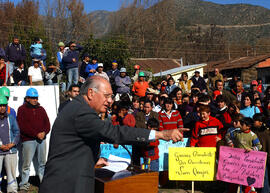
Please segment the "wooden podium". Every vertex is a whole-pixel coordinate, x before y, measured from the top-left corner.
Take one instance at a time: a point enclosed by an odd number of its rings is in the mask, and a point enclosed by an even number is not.
[[[159,180],[158,172],[147,172],[140,170],[135,172],[125,171],[120,172],[116,173],[108,171],[109,170],[100,169],[96,169],[95,186],[95,193],[158,193],[158,178]]]

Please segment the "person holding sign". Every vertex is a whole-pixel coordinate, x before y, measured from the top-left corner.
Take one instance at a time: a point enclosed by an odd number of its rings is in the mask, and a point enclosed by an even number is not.
[[[267,153],[267,161],[264,178],[264,186],[261,191],[261,193],[268,193],[270,192],[269,179],[269,174],[268,169],[269,171],[270,157],[270,131],[266,124],[265,123],[266,118],[263,114],[259,113],[258,113],[253,116],[254,123],[253,126],[252,131],[254,131],[258,137],[261,144],[262,144],[262,148],[261,151],[263,151]]]
[[[254,132],[251,131],[251,126],[252,128],[253,121],[251,118],[247,117],[246,117],[240,120],[240,132],[235,132],[234,134],[235,142],[234,146],[237,148],[241,148],[246,150],[248,152],[253,151],[251,150],[259,151],[262,147],[259,140],[257,136]],[[244,186],[243,187],[244,193],[255,191],[254,187]]]
[[[220,132],[223,127],[222,123],[217,119],[211,116],[210,115],[210,107],[207,105],[201,105],[199,110],[200,114],[200,120],[196,122],[195,127],[192,133],[190,144],[191,147],[216,147],[217,141],[221,140],[221,136]]]

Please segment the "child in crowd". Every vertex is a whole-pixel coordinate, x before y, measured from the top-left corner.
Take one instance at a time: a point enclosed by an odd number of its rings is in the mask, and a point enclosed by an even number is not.
[[[150,142],[148,146],[147,146],[142,149],[144,158],[149,158],[151,159],[150,168],[153,171],[159,171],[159,151],[158,147],[159,143],[159,140],[155,140],[154,142]],[[154,118],[150,118],[147,122],[147,128],[150,130],[158,130],[159,126],[159,122],[158,120]]]
[[[233,147],[234,147],[235,141],[234,133],[236,132],[240,132],[240,126],[241,128],[240,121],[245,117],[241,114],[236,114],[233,118],[232,123],[233,121],[233,127],[232,127],[228,129],[226,134],[225,137],[226,142],[228,146]]]
[[[34,41],[34,45],[33,43],[30,47],[31,52],[30,54],[32,58],[33,59],[37,59],[41,60],[44,64],[45,65],[44,61],[46,60],[46,52],[42,45],[43,41],[39,38],[35,38]]]
[[[211,116],[210,115],[210,107],[207,105],[201,105],[199,110],[200,114],[200,120],[196,122],[195,127],[192,133],[190,144],[191,147],[196,147],[194,146],[201,147],[216,147],[217,141],[221,140],[221,136],[220,132],[223,127],[222,123],[217,119]]]
[[[262,147],[259,140],[257,136],[254,132],[251,131],[251,128],[253,124],[253,120],[252,119],[248,117],[244,117],[244,118],[240,120],[240,130],[241,131],[232,133],[234,134],[235,142],[234,147],[239,148],[245,149],[248,152],[253,151],[251,150],[259,151]],[[255,193],[255,191],[254,187],[245,186],[241,186],[243,187],[243,193]]]
[[[216,101],[218,109],[218,110],[215,117],[219,120],[220,120],[224,127],[222,130],[222,137],[223,139],[227,131],[232,125],[231,126],[232,120],[230,114],[229,114],[227,105],[225,99],[223,95],[219,95],[218,97],[217,95]]]
[[[235,144],[233,145],[237,148],[242,148],[249,152],[250,151],[252,150],[259,151],[262,147],[259,140],[257,136],[254,132],[251,131],[252,123],[253,125],[253,121],[252,119],[248,117],[244,117],[244,118],[240,120],[240,132],[235,132],[234,134],[235,140]]]
[[[269,173],[270,155],[270,131],[268,127],[266,126],[265,121],[266,119],[264,115],[260,113],[258,113],[253,116],[254,123],[253,126],[252,131],[254,131],[258,137],[262,145],[262,147],[261,151],[267,152],[267,160],[265,172],[264,183],[264,187],[258,192],[264,193],[268,193],[270,192],[269,181]]]

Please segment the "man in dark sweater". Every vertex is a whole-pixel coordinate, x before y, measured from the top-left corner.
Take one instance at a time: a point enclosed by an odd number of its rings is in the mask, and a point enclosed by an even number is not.
[[[195,71],[195,74],[191,79],[193,83],[194,87],[199,88],[201,92],[205,93],[207,88],[205,80],[200,76],[200,72],[199,71]]]
[[[11,68],[10,70],[12,74],[13,70],[14,64],[20,60],[23,61],[26,59],[26,52],[24,47],[20,42],[19,38],[15,36],[12,43],[8,43],[10,44],[5,48],[5,52],[7,60],[8,63]]]
[[[17,118],[20,130],[21,130],[22,154],[23,159],[22,168],[22,180],[19,185],[21,192],[25,191],[26,193],[29,188],[29,184],[28,182],[30,171],[30,165],[32,161],[35,154],[36,153],[38,160],[38,173],[40,181],[42,181],[45,167],[46,159],[46,143],[45,139],[50,130],[50,123],[46,112],[44,108],[39,105],[38,100],[38,91],[34,88],[29,88],[26,93],[26,101],[23,105],[19,107],[18,112]]]
[[[65,51],[62,61],[66,71],[67,79],[67,90],[68,90],[71,84],[78,84],[79,75],[78,68],[79,60],[79,56],[80,52],[83,48],[75,43],[74,42],[70,42],[69,45],[69,50]]]

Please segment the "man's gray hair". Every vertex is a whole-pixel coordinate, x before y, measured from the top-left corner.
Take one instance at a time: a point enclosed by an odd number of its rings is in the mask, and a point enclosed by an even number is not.
[[[89,89],[91,88],[96,90],[97,91],[98,91],[101,84],[102,80],[106,80],[107,81],[106,79],[100,76],[93,76],[89,78],[85,81],[85,83],[81,86],[80,90],[80,94],[83,95],[87,95]]]

